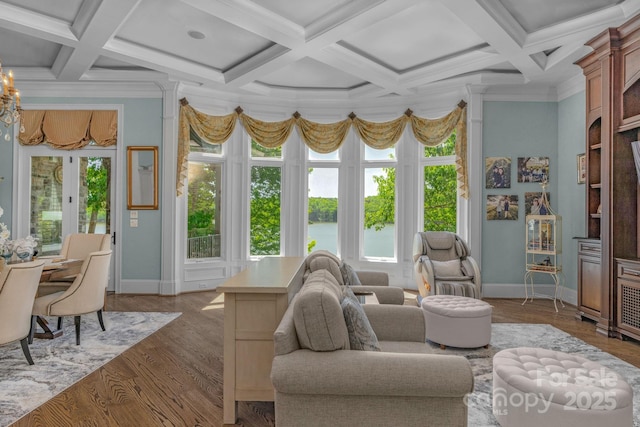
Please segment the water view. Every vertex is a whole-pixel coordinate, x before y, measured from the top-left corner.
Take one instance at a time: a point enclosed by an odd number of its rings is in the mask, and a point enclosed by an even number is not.
[[[365,229],[364,234],[364,255],[371,257],[394,257],[394,247],[395,225],[389,225],[379,231],[372,229]],[[317,243],[313,250],[325,249],[333,253],[337,253],[337,223],[333,222],[319,222],[308,225],[308,240],[316,240]]]

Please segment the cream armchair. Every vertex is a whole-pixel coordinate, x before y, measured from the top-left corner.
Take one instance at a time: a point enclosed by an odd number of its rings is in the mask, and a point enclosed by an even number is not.
[[[43,260],[24,263],[7,265],[0,271],[0,344],[4,344],[19,340],[25,357],[30,365],[34,364],[27,342],[30,332],[34,325],[35,320],[31,315],[32,308],[44,264]]]
[[[76,339],[76,344],[80,345],[80,331],[81,315],[96,312],[101,328],[105,331],[102,315],[105,292],[108,282],[111,254],[111,250],[92,252],[84,261],[80,272],[66,291],[62,291],[36,298],[33,307],[32,316],[58,316],[58,329],[61,325],[62,317],[67,316],[74,316]],[[31,335],[30,343],[33,337]]]
[[[414,236],[413,247],[414,275],[419,292],[422,297],[432,295],[447,294],[465,296],[480,299],[482,298],[482,286],[480,269],[477,263],[470,255],[470,251],[466,243],[456,233],[441,231],[429,231],[425,232],[419,232]]]
[[[104,234],[74,233],[66,236],[59,254],[40,257],[42,259],[76,259],[83,260],[92,252],[102,251],[110,249],[110,234]],[[72,275],[41,283],[38,294],[40,296],[66,290],[75,279],[75,275]]]

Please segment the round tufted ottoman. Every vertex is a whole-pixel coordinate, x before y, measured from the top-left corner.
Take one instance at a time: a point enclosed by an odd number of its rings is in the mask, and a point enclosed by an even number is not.
[[[536,426],[578,426],[582,427],[625,426],[633,426],[633,390],[617,373],[597,363],[580,356],[539,348],[521,347],[499,351],[493,358],[493,413],[502,427],[513,426],[523,427]]]
[[[439,344],[443,350],[447,346],[469,348],[488,346],[491,338],[491,320],[492,306],[485,302],[477,299],[467,297],[447,295],[436,295],[423,298],[421,305],[425,317],[426,339]]]

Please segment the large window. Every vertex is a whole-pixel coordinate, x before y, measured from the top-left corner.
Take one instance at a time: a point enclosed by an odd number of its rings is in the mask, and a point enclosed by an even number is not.
[[[363,206],[363,222],[362,253],[364,257],[373,258],[395,258],[395,205],[396,191],[395,174],[396,170],[395,147],[379,150],[364,146],[364,157],[362,173],[364,183]]]
[[[188,225],[187,246],[187,258],[194,259],[220,257],[221,245],[221,202],[220,198],[222,179],[222,164],[191,161],[188,164],[188,190],[187,221]]]
[[[250,189],[250,228],[249,232],[251,256],[270,255],[280,255],[281,251],[281,192],[282,170],[282,153],[281,148],[270,149],[261,146],[254,141],[251,141],[251,153],[252,159]]]
[[[457,231],[456,217],[457,213],[457,183],[455,161],[455,145],[456,137],[454,133],[443,143],[435,147],[425,147],[423,152],[424,178],[423,186],[424,190],[424,230],[433,231]]]
[[[339,173],[338,164],[339,160],[338,151],[327,154],[321,154],[309,149],[308,190],[308,207],[307,228],[308,232],[307,245],[308,253],[317,250],[326,250],[338,255],[338,201]]]

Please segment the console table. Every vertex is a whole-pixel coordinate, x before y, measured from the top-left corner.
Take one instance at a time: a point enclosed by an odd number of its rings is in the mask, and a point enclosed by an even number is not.
[[[217,287],[218,292],[224,293],[224,329],[223,420],[225,424],[235,424],[237,420],[237,401],[274,401],[274,390],[270,380],[271,365],[274,355],[273,334],[286,310],[289,302],[302,285],[305,257],[265,257]]]

